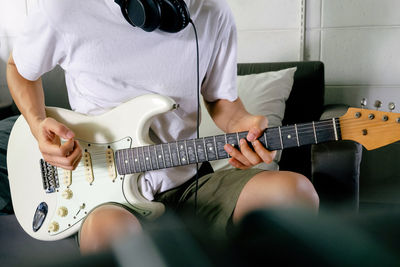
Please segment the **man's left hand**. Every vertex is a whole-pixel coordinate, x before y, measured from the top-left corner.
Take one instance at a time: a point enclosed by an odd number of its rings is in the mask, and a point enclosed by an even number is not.
[[[252,167],[262,162],[264,162],[268,164],[272,162],[276,154],[276,151],[270,151],[266,149],[258,139],[261,136],[268,125],[268,119],[263,116],[252,116],[244,118],[235,125],[235,132],[244,131],[249,131],[247,137],[246,136],[247,141],[244,138],[240,140],[240,150],[235,148],[231,144],[226,144],[224,147],[225,151],[232,157],[229,161],[230,164],[236,168],[243,169],[247,169]],[[246,141],[252,142],[253,149],[252,150]]]

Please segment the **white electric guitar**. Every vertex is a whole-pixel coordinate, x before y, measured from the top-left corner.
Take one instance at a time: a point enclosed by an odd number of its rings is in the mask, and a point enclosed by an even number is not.
[[[65,238],[77,232],[83,220],[90,210],[101,204],[109,202],[117,202],[127,206],[148,218],[156,218],[164,212],[164,204],[149,201],[143,197],[138,189],[138,179],[142,172],[228,158],[229,156],[222,147],[228,143],[238,147],[239,140],[246,137],[247,132],[233,133],[188,140],[183,140],[162,144],[152,144],[148,134],[152,118],[157,115],[172,110],[178,106],[171,98],[157,95],[145,95],[136,98],[100,116],[87,116],[59,108],[46,108],[47,115],[68,126],[75,134],[83,149],[83,157],[76,170],[70,171],[52,166],[43,160],[36,141],[30,132],[29,126],[22,116],[18,118],[12,130],[9,141],[7,159],[9,179],[14,210],[18,221],[27,233],[37,239],[50,241]],[[388,112],[351,108],[343,117],[326,120],[280,127],[268,128],[259,139],[264,146],[270,150],[280,150],[286,148],[337,140],[353,140],[362,144],[368,149],[374,149],[400,140],[400,114]]]

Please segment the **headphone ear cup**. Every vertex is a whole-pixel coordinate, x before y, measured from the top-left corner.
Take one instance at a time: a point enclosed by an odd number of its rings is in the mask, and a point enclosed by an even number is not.
[[[183,0],[156,0],[160,3],[161,9],[161,20],[160,29],[166,32],[175,33],[180,31],[184,29],[189,23],[190,19],[190,15],[187,6]]]
[[[161,6],[157,0],[132,0],[128,1],[126,9],[127,10],[127,14],[130,20],[134,26],[141,28],[146,31],[150,32],[154,30],[160,26],[161,18]]]

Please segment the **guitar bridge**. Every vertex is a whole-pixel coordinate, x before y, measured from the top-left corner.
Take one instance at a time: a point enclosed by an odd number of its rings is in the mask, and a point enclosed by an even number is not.
[[[40,159],[41,174],[42,174],[43,187],[46,192],[47,193],[51,193],[55,192],[56,189],[59,188],[59,182],[57,168],[48,163],[42,159]]]

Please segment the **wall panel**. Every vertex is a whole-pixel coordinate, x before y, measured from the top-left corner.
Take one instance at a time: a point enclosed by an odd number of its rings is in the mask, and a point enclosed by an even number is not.
[[[383,28],[352,28],[326,29],[322,30],[322,41],[321,60],[326,63],[326,80],[327,84],[342,85],[352,85],[356,84],[373,85],[389,85],[400,84],[400,75],[398,75],[400,70],[400,54],[399,50],[400,38],[400,28],[395,28],[385,27]]]

